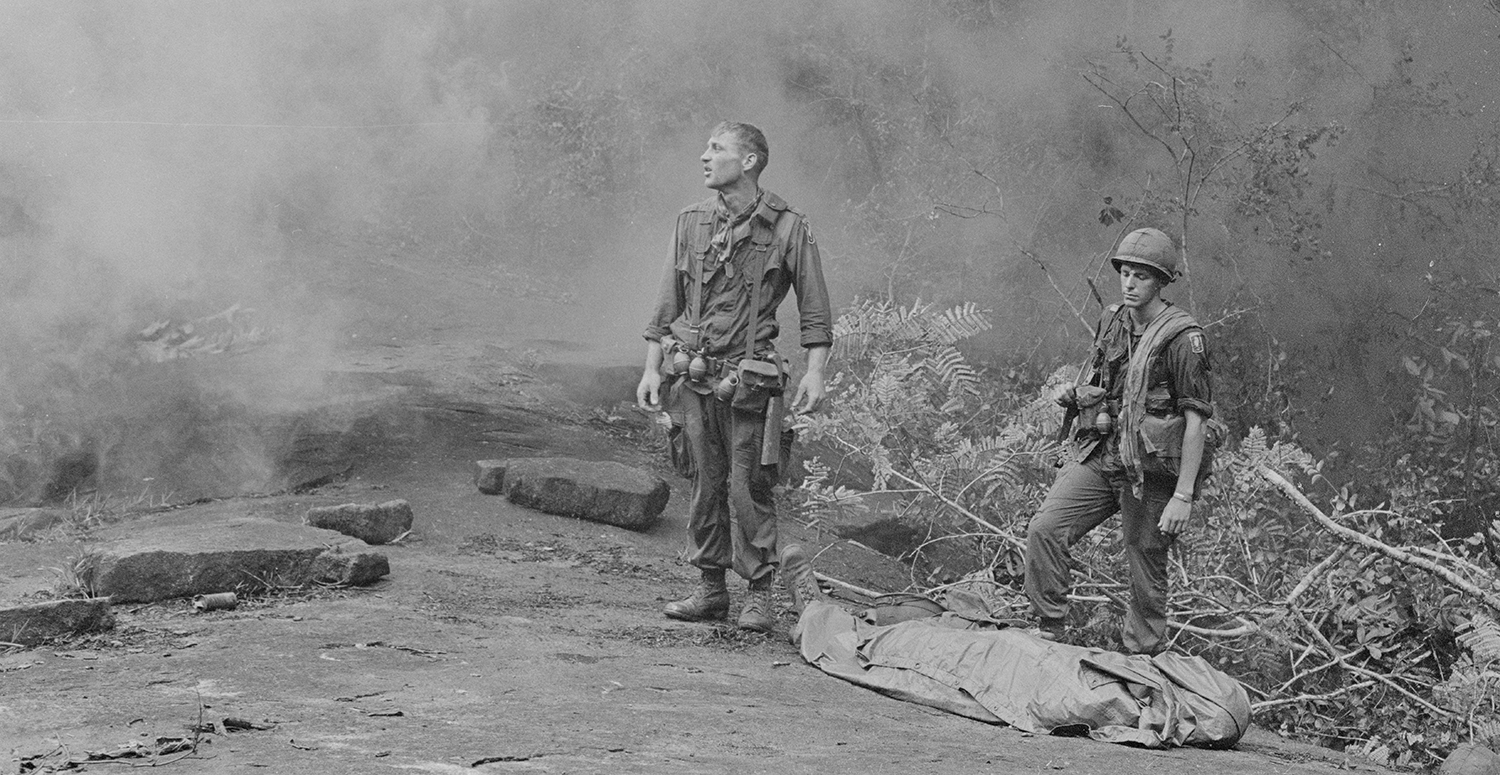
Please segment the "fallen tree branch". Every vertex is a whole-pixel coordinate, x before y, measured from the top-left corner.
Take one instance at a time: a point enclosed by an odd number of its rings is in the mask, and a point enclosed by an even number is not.
[[[1256,713],[1276,707],[1304,702],[1315,702],[1333,699],[1357,690],[1373,686],[1375,682],[1371,680],[1367,680],[1321,695],[1300,695],[1293,697],[1265,701],[1251,704],[1251,713]]]
[[[1341,546],[1316,565],[1300,580],[1298,584],[1287,597],[1284,604],[1289,607],[1319,578],[1324,575],[1331,566],[1343,558],[1348,552],[1348,546]]]
[[[1259,632],[1261,628],[1259,624],[1232,614],[1224,614],[1240,623],[1239,626],[1229,629],[1211,629],[1171,620],[1167,622],[1168,627],[1180,631],[1212,638],[1235,638]],[[1104,589],[1103,594],[1108,597],[1111,602],[1123,610],[1130,610],[1123,598]]]
[[[1479,588],[1447,568],[1409,552],[1389,545],[1368,535],[1339,524],[1325,514],[1283,476],[1266,466],[1257,466],[1257,471],[1266,479],[1281,490],[1326,528],[1341,538],[1373,550],[1390,559],[1427,571],[1474,598],[1483,602],[1496,612],[1500,612],[1500,598]]]
[[[1233,617],[1241,623],[1238,627],[1227,629],[1213,629],[1200,627],[1182,622],[1168,620],[1168,627],[1184,632],[1210,638],[1236,638],[1260,632],[1262,628],[1258,623],[1237,617]]]
[[[839,587],[870,599],[881,597],[884,593],[860,587],[820,572],[815,571],[814,575],[817,580],[826,582],[834,586]]]
[[[1460,717],[1459,713],[1436,706],[1398,684],[1390,677],[1351,664],[1349,660],[1363,649],[1341,656],[1331,642],[1296,608],[1289,608],[1295,618],[1313,638],[1341,668],[1347,671],[1385,684],[1435,714],[1450,717]]]

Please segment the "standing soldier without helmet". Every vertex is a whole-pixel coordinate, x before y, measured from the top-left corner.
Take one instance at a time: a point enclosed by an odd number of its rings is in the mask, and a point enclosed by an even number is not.
[[[1122,303],[1108,307],[1098,327],[1092,359],[1092,377],[1086,385],[1068,389],[1058,402],[1082,416],[1072,460],[1056,480],[1028,528],[1025,587],[1043,636],[1054,640],[1063,633],[1070,589],[1070,547],[1118,510],[1130,571],[1131,600],[1121,635],[1127,652],[1157,654],[1166,642],[1167,553],[1176,535],[1188,526],[1199,485],[1208,468],[1203,451],[1212,410],[1209,360],[1203,331],[1187,312],[1160,297],[1163,288],[1178,277],[1179,252],[1169,236],[1150,227],[1132,232],[1123,239],[1112,261],[1120,276]]]
[[[654,411],[665,405],[684,435],[694,468],[688,527],[691,564],[701,569],[701,582],[691,597],[668,604],[663,611],[670,618],[692,621],[724,619],[731,604],[724,576],[729,567],[749,582],[749,592],[738,616],[738,627],[761,632],[773,630],[770,595],[777,563],[777,530],[773,494],[780,443],[778,398],[787,378],[787,362],[773,350],[778,331],[776,312],[791,287],[796,289],[800,313],[801,343],[808,353],[807,369],[793,400],[794,410],[811,413],[826,395],[823,374],[832,339],[831,313],[818,250],[804,216],[757,183],[770,157],[764,134],[749,124],[725,122],[714,129],[702,158],[706,185],[718,195],[682,211],[678,217],[672,254],[653,317],[645,332],[647,357],[637,392],[638,404]]]

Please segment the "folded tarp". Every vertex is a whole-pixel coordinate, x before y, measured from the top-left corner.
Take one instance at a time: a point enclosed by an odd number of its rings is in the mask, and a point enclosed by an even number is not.
[[[1244,687],[1200,658],[1166,653],[1154,657],[1136,656],[1049,642],[1017,629],[977,629],[974,622],[952,614],[882,626],[871,625],[836,605],[810,601],[794,631],[804,658],[824,672],[901,700],[915,702],[990,723],[1003,723],[1034,733],[1083,733],[1097,740],[1159,748],[1175,746],[1232,747],[1249,727],[1250,707]]]

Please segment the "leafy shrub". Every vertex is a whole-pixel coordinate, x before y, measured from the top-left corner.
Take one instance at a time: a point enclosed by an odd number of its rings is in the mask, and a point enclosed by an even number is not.
[[[1464,740],[1500,741],[1500,718],[1491,699],[1500,647],[1498,582],[1483,534],[1447,539],[1435,526],[1433,467],[1452,464],[1455,449],[1338,489],[1324,477],[1323,464],[1293,441],[1252,426],[1216,455],[1215,473],[1195,508],[1196,527],[1181,536],[1172,554],[1171,647],[1206,658],[1248,686],[1260,724],[1395,765],[1432,764]],[[998,614],[1019,613],[1025,527],[1055,473],[1059,411],[1049,396],[1072,376],[1067,368],[1026,385],[994,379],[970,366],[957,344],[992,325],[972,304],[944,309],[863,299],[844,312],[835,328],[838,371],[831,377],[831,410],[802,420],[803,437],[823,449],[796,493],[803,519],[836,527],[878,502],[929,538],[904,556],[913,564],[913,588],[935,594],[956,585],[981,594]],[[1074,637],[1092,646],[1117,647],[1127,567],[1116,531],[1096,530],[1075,546]],[[1455,434],[1429,432],[1428,424],[1466,416],[1444,406],[1452,393],[1430,385],[1440,374],[1427,370],[1418,394],[1432,399],[1411,429],[1444,440]],[[1303,494],[1314,487],[1331,502],[1331,516]]]

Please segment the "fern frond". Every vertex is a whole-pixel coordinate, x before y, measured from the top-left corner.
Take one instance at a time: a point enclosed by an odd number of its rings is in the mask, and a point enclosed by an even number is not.
[[[949,344],[942,346],[932,355],[923,361],[923,365],[933,374],[935,380],[946,388],[949,394],[954,396],[977,395],[979,391],[978,375],[956,348]]]
[[[833,325],[834,348],[836,357],[842,361],[857,361],[867,356],[871,347],[889,334],[899,322],[895,308],[887,301],[880,299],[862,299],[854,302],[849,309],[839,316]]]
[[[1490,616],[1482,612],[1477,612],[1468,618],[1467,623],[1455,635],[1461,645],[1468,649],[1477,665],[1485,665],[1500,660],[1500,625]]]
[[[941,453],[946,453],[959,447],[966,441],[962,436],[957,423],[950,420],[943,422],[932,434],[932,445]]]
[[[831,468],[819,458],[815,456],[804,461],[803,466],[805,472],[801,487],[805,489],[819,486],[826,482],[831,473]]]
[[[844,312],[835,321],[832,332],[835,339],[861,334],[873,334],[880,333],[888,329],[892,310],[890,304],[883,299],[858,299]]]
[[[1024,431],[1014,428],[1008,428],[997,435],[986,436],[975,439],[965,439],[956,448],[953,457],[957,465],[979,468],[986,467],[986,462],[998,453],[1011,454],[1017,445],[1026,442],[1027,435]]]
[[[925,333],[927,337],[940,344],[951,345],[960,340],[993,328],[986,312],[981,311],[975,303],[969,302],[930,317]]]
[[[910,341],[923,339],[928,329],[931,305],[923,303],[917,298],[910,308],[902,307],[896,311],[897,324],[891,331],[893,337],[898,341]]]
[[[877,446],[871,450],[870,457],[872,466],[873,482],[872,490],[885,490],[894,469],[894,467],[888,452],[882,447]]]
[[[951,500],[956,500],[974,479],[975,472],[969,469],[955,468],[950,467],[943,470],[938,480],[938,484],[935,490],[944,498]]]
[[[877,406],[883,409],[888,409],[899,403],[902,395],[906,388],[900,376],[890,373],[883,373],[879,375],[871,386],[871,390],[876,402]]]
[[[1259,426],[1252,426],[1239,445],[1239,452],[1254,462],[1259,462],[1267,455],[1269,447],[1264,429]]]

